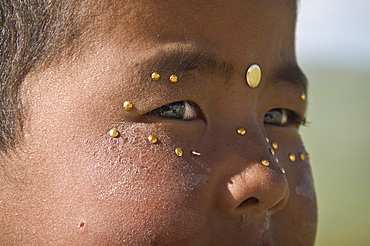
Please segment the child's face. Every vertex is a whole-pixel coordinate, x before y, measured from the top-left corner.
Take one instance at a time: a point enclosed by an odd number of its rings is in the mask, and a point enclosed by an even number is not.
[[[295,8],[284,1],[148,1],[125,3],[121,12],[96,29],[96,42],[84,47],[83,55],[57,67],[52,67],[31,76],[27,79],[22,90],[25,104],[24,141],[18,156],[8,168],[9,174],[22,179],[22,184],[8,186],[23,199],[8,206],[8,215],[2,215],[9,224],[10,231],[17,228],[18,242],[36,242],[40,244],[133,245],[313,245],[316,228],[316,203],[309,162],[298,131],[297,120],[291,111],[304,117],[306,102],[300,98],[305,91],[304,81],[297,67],[294,50]],[[258,64],[262,72],[262,80],[256,88],[251,88],[246,81],[246,73],[251,64]],[[131,110],[124,109],[123,105],[126,100],[134,104]],[[108,132],[114,128],[118,130],[119,137],[111,137]],[[158,140],[155,144],[148,141],[148,135],[155,135]],[[170,75],[178,75],[177,83],[169,82]],[[159,81],[151,78],[152,72],[160,73]],[[175,155],[176,148],[182,148],[183,156]],[[237,128],[245,128],[245,135],[238,134]],[[269,160],[270,166],[263,165],[261,160]],[[291,153],[297,157],[294,162],[289,159]],[[279,148],[273,149],[272,142],[276,142]]]

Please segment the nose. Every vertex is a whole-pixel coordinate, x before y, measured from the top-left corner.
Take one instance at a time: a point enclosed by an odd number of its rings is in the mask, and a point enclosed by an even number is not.
[[[222,183],[221,194],[222,198],[219,199],[222,208],[228,212],[245,215],[248,214],[257,214],[269,212],[270,215],[277,212],[285,206],[289,197],[289,191],[288,184],[285,173],[277,162],[275,156],[272,155],[269,149],[271,146],[265,141],[265,137],[256,135],[254,136],[249,136],[249,143],[244,142],[241,146],[248,146],[248,148],[243,147],[244,151],[240,149],[233,153],[229,153],[229,157],[224,164],[228,168],[227,175],[223,177]]]

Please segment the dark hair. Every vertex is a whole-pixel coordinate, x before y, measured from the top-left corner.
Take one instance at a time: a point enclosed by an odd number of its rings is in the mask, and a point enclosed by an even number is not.
[[[83,15],[89,11],[87,7],[90,1],[74,0],[0,0],[0,123],[0,153],[6,151],[15,146],[16,142],[22,137],[22,112],[20,102],[19,93],[21,84],[29,73],[41,67],[47,66],[61,57],[60,53],[66,54],[73,49],[85,30],[83,23],[88,23],[88,20],[84,20]]]

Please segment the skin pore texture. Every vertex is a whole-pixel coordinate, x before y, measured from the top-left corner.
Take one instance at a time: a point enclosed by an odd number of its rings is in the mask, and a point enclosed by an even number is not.
[[[21,88],[21,95],[24,114],[23,138],[17,149],[1,160],[0,199],[0,244],[5,245],[290,245],[314,245],[317,220],[316,200],[310,165],[299,132],[299,125],[293,122],[282,125],[264,123],[264,116],[272,109],[286,109],[305,117],[306,102],[301,99],[301,94],[306,92],[305,80],[297,65],[294,48],[296,9],[294,1],[197,1],[193,0],[165,1],[139,0],[117,4],[115,17],[101,16],[103,23],[92,32],[96,32],[96,38],[81,46],[77,56],[64,58],[57,64],[37,70],[26,78]],[[198,117],[188,120],[165,118],[150,112],[169,104],[183,101],[191,102]],[[251,64],[258,64],[263,72],[260,85],[253,89],[247,85],[245,77],[247,69]],[[109,130],[114,128],[119,131],[119,137],[109,137]],[[133,105],[132,110],[125,110],[122,104],[129,100]],[[155,135],[159,140],[155,144],[148,142],[148,135]],[[270,152],[272,140],[278,144],[274,156]],[[156,82],[149,76],[156,71],[162,76]],[[173,74],[178,75],[178,83],[171,83],[168,78]],[[183,149],[183,156],[176,156],[175,148]],[[288,158],[292,152],[298,157],[293,163]],[[243,127],[247,133],[242,136],[235,131]],[[268,167],[261,164],[263,158],[271,163]],[[298,158],[299,153],[305,153],[305,161]]]

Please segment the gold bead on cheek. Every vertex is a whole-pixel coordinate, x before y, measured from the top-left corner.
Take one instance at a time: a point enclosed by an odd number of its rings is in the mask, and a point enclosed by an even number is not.
[[[268,144],[270,141],[271,140],[267,137],[265,137],[265,140]]]
[[[278,163],[279,163],[279,159],[277,158],[274,160]]]
[[[152,80],[159,80],[161,76],[159,73],[155,72],[154,71],[151,75]]]
[[[311,158],[310,154],[308,152],[307,154],[307,159],[310,160]]]
[[[302,153],[300,153],[299,156],[300,160],[304,161],[305,159],[305,155]]]
[[[183,150],[180,148],[176,148],[175,150],[175,154],[180,157],[183,156]]]
[[[265,166],[268,167],[270,164],[268,160],[264,159],[260,162]]]
[[[275,155],[275,151],[274,150],[270,148],[269,150],[271,154],[271,155]]]
[[[151,134],[148,138],[148,140],[149,142],[154,144],[157,143],[158,139],[156,136],[152,135]]]
[[[243,136],[244,135],[246,134],[246,130],[243,128],[238,128],[237,131],[238,134]]]
[[[302,101],[306,101],[307,97],[306,99],[306,94],[304,93],[302,93],[300,97]]]
[[[195,156],[200,156],[201,154],[202,153],[195,151],[190,152]]]
[[[282,167],[279,168],[282,174],[285,174],[286,172],[284,168]]]
[[[178,77],[175,75],[171,75],[169,79],[170,81],[170,82],[174,83],[178,82]]]
[[[273,149],[278,149],[278,144],[276,142],[272,142],[271,145]]]
[[[131,102],[127,101],[125,101],[123,105],[123,108],[128,111],[132,109],[133,108],[133,104]]]
[[[261,71],[260,67],[256,64],[252,64],[248,69],[246,75],[246,80],[248,85],[252,88],[254,88],[258,86],[261,80]]]
[[[294,154],[290,154],[289,157],[290,161],[294,162],[296,160],[296,156]]]
[[[115,138],[119,136],[119,131],[116,129],[114,128],[109,131],[109,135],[113,138]]]

